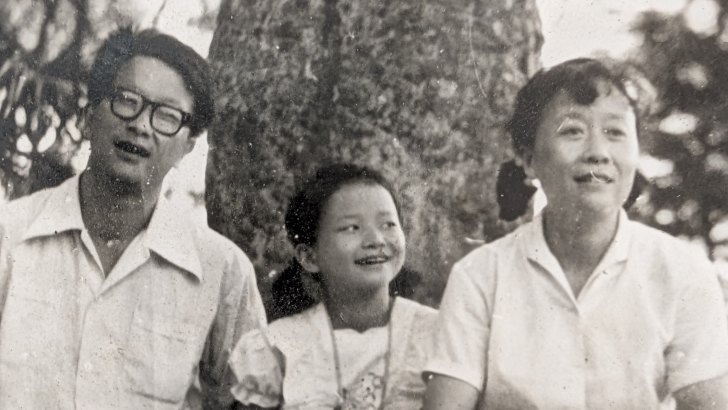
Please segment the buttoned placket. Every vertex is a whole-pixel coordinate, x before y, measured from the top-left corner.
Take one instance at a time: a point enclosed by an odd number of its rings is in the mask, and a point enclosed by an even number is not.
[[[111,303],[105,299],[105,294],[131,274],[148,260],[151,253],[142,245],[144,232],[140,233],[131,241],[109,273],[105,275],[98,254],[87,230],[83,229],[80,233],[80,239],[85,249],[93,261],[95,268],[88,277],[83,278],[88,284],[90,289],[93,293],[91,299],[84,302],[85,310],[79,331],[80,335],[76,379],[76,408],[81,409],[90,409],[94,407],[96,390],[95,383],[102,378],[98,372],[109,370],[104,366],[96,363],[99,358],[93,357],[97,347],[92,344],[105,339],[99,336],[105,333],[104,321],[115,320],[108,315],[114,310],[106,306]]]
[[[573,314],[574,327],[579,332],[573,335],[575,344],[580,347],[580,353],[575,357],[583,357],[581,361],[574,361],[572,365],[580,376],[579,384],[582,393],[579,398],[580,408],[588,408],[589,403],[587,401],[590,383],[588,379],[590,363],[589,347],[591,343],[587,340],[589,334],[587,330],[589,326],[588,321],[589,313],[598,303],[599,288],[606,286],[620,273],[624,270],[625,264],[623,258],[616,246],[610,245],[607,252],[587,280],[578,296],[575,295],[560,264],[553,254],[548,250],[543,235],[541,245],[529,251],[531,261],[553,280],[552,282],[569,302],[570,309]],[[624,240],[624,237],[614,236],[618,240]]]

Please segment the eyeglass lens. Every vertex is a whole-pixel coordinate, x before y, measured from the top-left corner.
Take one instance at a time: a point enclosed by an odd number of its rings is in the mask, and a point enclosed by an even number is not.
[[[154,130],[162,134],[171,135],[177,133],[183,124],[184,115],[180,110],[148,101],[140,95],[129,91],[123,90],[115,94],[111,103],[112,112],[121,118],[127,120],[131,120],[137,117],[144,109],[147,104],[152,104],[151,117],[151,125]]]

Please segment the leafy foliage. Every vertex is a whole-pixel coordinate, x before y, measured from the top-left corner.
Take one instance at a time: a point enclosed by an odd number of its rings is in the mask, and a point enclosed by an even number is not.
[[[81,136],[75,126],[80,101],[84,93],[81,85],[80,68],[81,38],[86,34],[88,27],[85,4],[79,1],[53,1],[37,2],[17,0],[9,0],[0,5],[0,21],[5,22],[0,29],[0,137],[0,178],[9,198],[18,197],[43,187],[57,184],[72,174],[70,159],[80,143]]]
[[[537,68],[541,40],[540,23],[533,1],[453,1],[343,2],[332,0],[308,0],[273,2],[261,0],[247,2],[223,1],[209,58],[216,69],[219,120],[211,131],[206,197],[210,224],[241,246],[263,274],[282,267],[290,256],[282,225],[282,215],[298,181],[322,163],[338,160],[353,161],[375,167],[400,185],[404,198],[409,265],[426,274],[417,298],[430,302],[438,299],[451,264],[470,248],[466,238],[494,239],[510,228],[498,222],[495,201],[495,174],[499,163],[507,154],[510,145],[502,130],[516,91]]]
[[[647,204],[642,211],[642,216],[647,222],[677,235],[702,238],[711,249],[714,245],[709,234],[713,226],[728,215],[728,105],[728,32],[726,28],[728,13],[728,3],[720,1],[720,11],[716,18],[717,24],[713,32],[703,33],[692,31],[683,14],[667,15],[651,12],[643,14],[634,29],[643,36],[643,42],[632,60],[641,67],[657,91],[657,100],[653,112],[644,123],[643,144],[651,154],[672,164],[673,171],[656,178],[649,187]]]

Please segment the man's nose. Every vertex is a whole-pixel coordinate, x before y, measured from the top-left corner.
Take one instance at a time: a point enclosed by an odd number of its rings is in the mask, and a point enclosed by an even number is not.
[[[152,135],[152,128],[151,124],[152,114],[152,106],[147,104],[142,110],[136,117],[128,121],[127,127],[132,130],[140,134],[143,134],[148,136]]]

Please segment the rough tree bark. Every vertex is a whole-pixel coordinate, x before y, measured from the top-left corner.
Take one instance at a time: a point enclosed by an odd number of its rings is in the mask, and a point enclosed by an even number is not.
[[[537,68],[541,42],[540,21],[534,0],[434,0],[426,2],[412,0],[347,2],[340,0],[223,0],[209,57],[214,67],[219,117],[211,130],[206,199],[210,225],[239,244],[255,263],[264,284],[268,273],[286,263],[290,255],[282,225],[282,215],[296,184],[318,164],[343,159],[373,166],[395,181],[402,190],[408,241],[408,265],[426,274],[417,298],[430,303],[438,299],[451,264],[470,248],[465,237],[491,240],[510,228],[498,222],[494,188],[496,169],[510,148],[502,126],[509,115],[516,91]]]

